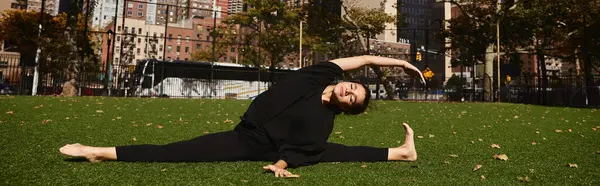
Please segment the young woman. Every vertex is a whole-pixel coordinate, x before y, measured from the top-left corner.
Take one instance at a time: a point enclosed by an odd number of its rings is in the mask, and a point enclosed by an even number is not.
[[[86,157],[91,163],[105,160],[153,162],[196,162],[219,161],[270,161],[274,163],[262,168],[273,172],[276,177],[296,177],[285,168],[311,165],[321,162],[342,162],[413,161],[417,159],[412,130],[407,124],[403,124],[406,130],[405,140],[403,146],[392,148],[380,148],[361,146],[348,146],[326,142],[333,128],[334,117],[341,112],[348,114],[360,114],[367,108],[370,98],[370,92],[367,86],[353,82],[343,82],[331,85],[342,72],[359,68],[365,65],[396,66],[404,68],[407,73],[417,76],[424,83],[424,78],[418,69],[406,61],[374,56],[361,56],[357,57],[342,58],[309,66],[289,74],[255,99],[241,118],[240,122],[233,130],[201,136],[190,140],[163,145],[139,145],[108,147],[94,147],[77,144],[68,144],[59,149],[61,153],[75,157]]]

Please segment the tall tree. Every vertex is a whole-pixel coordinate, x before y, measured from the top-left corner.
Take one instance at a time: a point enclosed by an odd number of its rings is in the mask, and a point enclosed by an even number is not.
[[[268,65],[270,69],[274,69],[281,65],[280,63],[284,61],[285,56],[297,51],[297,44],[299,40],[299,28],[291,25],[298,25],[300,18],[300,9],[296,8],[288,7],[285,2],[277,0],[247,0],[248,11],[229,16],[224,22],[230,25],[241,25],[242,29],[241,34],[243,39],[246,43],[241,52],[246,62],[250,59],[256,59],[251,61],[252,65],[257,66]],[[258,58],[259,54],[262,57]]]
[[[41,13],[37,12],[20,10],[9,10],[3,13],[3,17],[0,20],[0,40],[5,40],[15,45],[15,51],[21,53],[21,63],[27,66],[31,66],[35,65],[36,50],[40,47],[41,51],[39,63],[41,73],[51,73],[56,78],[72,78],[73,74],[77,72],[79,68],[73,64],[78,63],[80,51],[81,50],[85,56],[86,60],[79,65],[90,67],[86,70],[95,70],[98,61],[93,48],[95,44],[91,41],[87,40],[83,43],[71,42],[75,32],[82,32],[87,25],[82,19],[78,19],[74,27],[68,27],[67,19],[67,15],[63,13],[56,16],[52,16],[44,13],[42,22],[43,28],[42,32],[38,34],[38,25]]]
[[[383,33],[386,27],[386,24],[395,23],[400,26],[405,24],[398,24],[396,19],[400,16],[395,16],[385,13],[385,7],[386,1],[382,2],[381,7],[377,8],[366,8],[360,5],[355,1],[342,1],[342,8],[344,12],[342,18],[343,19],[342,26],[340,26],[348,31],[342,35],[339,45],[341,45],[340,50],[343,56],[352,56],[360,54],[371,54],[368,46],[369,39],[373,38],[378,34]],[[374,72],[388,94],[387,93],[388,99],[397,99],[397,95],[392,93],[396,91],[391,86],[391,84],[380,67],[374,66],[370,66],[370,69]],[[395,6],[398,7],[397,3]]]

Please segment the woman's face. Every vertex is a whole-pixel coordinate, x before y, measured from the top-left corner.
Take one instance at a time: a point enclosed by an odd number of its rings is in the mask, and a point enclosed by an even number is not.
[[[357,83],[351,82],[342,82],[335,85],[333,92],[334,103],[342,109],[347,110],[352,106],[358,104],[358,105],[363,104],[366,95],[366,91],[362,85]]]

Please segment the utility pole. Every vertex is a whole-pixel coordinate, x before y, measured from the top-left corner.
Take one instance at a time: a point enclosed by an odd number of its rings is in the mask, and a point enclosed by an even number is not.
[[[501,9],[500,1],[498,0],[497,2],[497,6],[496,25],[496,29],[497,35],[496,33],[497,45],[497,79],[496,77],[497,81],[497,102],[500,102],[500,28],[499,23],[500,25],[499,17],[500,7]]]
[[[301,19],[300,24],[300,33],[299,50],[299,68],[302,68],[302,46],[303,26],[303,22]]]
[[[32,90],[32,96],[35,96],[37,93],[38,82],[39,76],[39,60],[41,52],[41,46],[38,46],[38,48],[36,52],[35,65],[34,70],[34,74]],[[38,32],[38,41],[40,40],[41,34],[43,28],[42,26],[43,22],[43,18],[45,7],[45,0],[42,0],[41,12],[40,14]]]

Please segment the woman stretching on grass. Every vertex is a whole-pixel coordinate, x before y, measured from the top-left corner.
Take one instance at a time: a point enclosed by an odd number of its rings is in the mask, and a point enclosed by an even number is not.
[[[77,144],[69,144],[60,148],[60,152],[70,156],[87,158],[91,162],[106,160],[112,160],[134,162],[198,162],[221,161],[270,161],[274,164],[263,166],[265,170],[272,171],[276,177],[297,177],[285,169],[311,165],[321,162],[364,162],[387,161],[415,161],[417,157],[411,128],[405,123],[406,136],[403,146],[392,148],[380,148],[360,146],[348,146],[326,142],[333,128],[334,116],[342,112],[355,115],[365,111],[369,103],[370,93],[367,86],[352,82],[343,82],[331,85],[342,72],[359,68],[365,65],[396,66],[404,68],[407,73],[417,76],[424,82],[423,76],[418,69],[406,61],[374,56],[361,56],[357,57],[342,58],[309,66],[289,74],[268,90],[256,97],[242,117],[240,122],[233,130],[206,135],[189,140],[163,145],[139,145],[108,147],[94,147]]]

